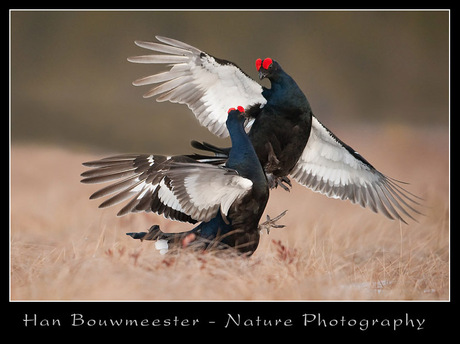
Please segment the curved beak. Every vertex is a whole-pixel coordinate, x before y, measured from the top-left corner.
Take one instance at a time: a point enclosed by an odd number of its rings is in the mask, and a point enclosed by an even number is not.
[[[247,120],[251,118],[249,114],[246,112],[242,112],[244,113],[239,114]]]
[[[266,71],[265,71],[261,69],[259,71],[259,78],[260,80],[264,79],[267,75]]]

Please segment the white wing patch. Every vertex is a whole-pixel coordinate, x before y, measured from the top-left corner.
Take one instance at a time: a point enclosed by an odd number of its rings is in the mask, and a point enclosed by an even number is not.
[[[164,179],[161,179],[160,183],[158,185],[159,190],[158,192],[158,196],[161,202],[168,207],[178,211],[183,212],[183,209],[180,204],[179,201],[172,191],[167,187],[164,181]]]
[[[319,184],[327,184],[330,188],[324,191],[331,197],[339,198],[341,197],[333,192],[333,188],[352,184],[355,185],[366,185],[367,183],[376,181],[379,177],[369,173],[370,167],[357,159],[335,140],[316,118],[312,116],[312,127],[309,139],[302,155],[295,167],[292,175],[298,182],[305,182],[307,177],[310,180],[317,180]],[[323,191],[318,188],[314,191]]]
[[[240,176],[234,171],[230,172],[226,169],[210,165],[201,165],[196,164],[189,167],[171,170],[168,175],[171,179],[174,194],[178,199],[184,211],[198,221],[208,221],[216,215],[219,208],[224,215],[228,215],[228,211],[231,205],[237,200],[243,197],[251,189],[253,184],[251,180]]]

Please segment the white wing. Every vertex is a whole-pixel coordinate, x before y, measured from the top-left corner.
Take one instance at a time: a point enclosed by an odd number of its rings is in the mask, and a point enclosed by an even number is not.
[[[171,66],[170,70],[142,78],[133,82],[134,86],[151,85],[158,84],[143,96],[146,97],[158,96],[157,101],[170,101],[174,103],[186,104],[192,111],[201,124],[206,127],[214,134],[220,137],[228,137],[228,132],[225,125],[227,110],[237,104],[247,108],[256,104],[264,105],[267,101],[262,95],[262,86],[245,74],[241,69],[231,62],[219,59],[185,43],[165,37],[155,36],[158,40],[165,44],[138,41],[134,43],[140,47],[165,54],[131,57],[127,60],[134,63],[163,64]],[[250,121],[246,126],[247,132],[254,121]]]
[[[353,149],[344,143],[325,127],[313,116],[310,136],[306,146],[299,160],[291,173],[292,177],[298,182],[314,191],[319,192],[329,197],[349,200],[353,203],[358,203],[364,207],[368,207],[375,212],[380,212],[389,218],[404,221],[400,214],[400,212],[414,219],[408,212],[408,210],[419,213],[405,201],[407,200],[418,205],[409,195],[417,197],[400,186],[397,180],[387,177],[378,171]]]

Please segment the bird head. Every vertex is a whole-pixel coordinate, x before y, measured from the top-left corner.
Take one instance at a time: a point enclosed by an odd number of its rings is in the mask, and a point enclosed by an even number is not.
[[[244,122],[245,118],[246,120],[246,116],[245,109],[241,106],[236,107],[238,108],[230,108],[228,111],[228,120],[232,119],[236,119],[241,122]]]
[[[259,59],[256,60],[256,66],[258,73],[259,71],[259,76],[260,80],[264,79],[266,77],[270,78],[269,79],[275,75],[279,68],[279,64],[274,60],[270,58],[266,58],[263,60],[259,58]]]
[[[244,116],[245,115],[245,111],[244,107],[240,106],[236,107],[238,108],[230,108],[228,111],[228,115],[240,115],[240,114]]]

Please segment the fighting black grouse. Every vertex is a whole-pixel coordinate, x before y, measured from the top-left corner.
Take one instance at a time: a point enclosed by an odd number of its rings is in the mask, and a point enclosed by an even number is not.
[[[269,197],[269,190],[265,174],[244,128],[245,116],[244,109],[240,105],[237,109],[231,108],[228,113],[226,124],[232,144],[228,157],[224,162],[219,158],[196,155],[188,155],[168,157],[156,155],[121,155],[85,163],[83,165],[94,168],[83,173],[83,183],[97,183],[120,180],[94,193],[92,199],[115,194],[100,205],[100,207],[111,206],[129,198],[133,198],[119,211],[119,216],[131,212],[152,211],[171,219],[193,223],[201,222],[196,228],[184,233],[163,233],[157,225],[151,227],[149,233],[128,233],[134,238],[156,240],[164,240],[187,245],[190,241],[203,246],[216,245],[235,248],[238,252],[250,255],[256,250],[259,242],[259,221],[263,213]]]
[[[138,41],[134,43],[140,47],[164,54],[145,55],[127,58],[129,62],[163,64],[172,67],[167,71],[141,78],[132,83],[137,86],[159,84],[143,95],[146,97],[157,96],[156,100],[185,104],[190,108],[200,123],[217,136],[224,137],[229,136],[225,124],[224,110],[236,103],[243,105],[249,117],[245,126],[258,157],[267,176],[270,188],[278,186],[288,189],[285,184],[291,185],[288,176],[292,176],[298,183],[330,197],[347,200],[383,214],[391,219],[398,219],[406,223],[401,214],[414,219],[410,212],[419,213],[414,207],[417,197],[402,187],[400,182],[381,173],[357,152],[338,138],[314,116],[308,100],[296,83],[281,67],[279,63],[271,58],[257,59],[256,64],[260,79],[268,78],[271,84],[270,88],[263,87],[250,77],[232,62],[215,57],[193,46],[171,38],[155,36],[161,43]],[[219,152],[225,154],[228,150],[194,142],[195,147]]]

